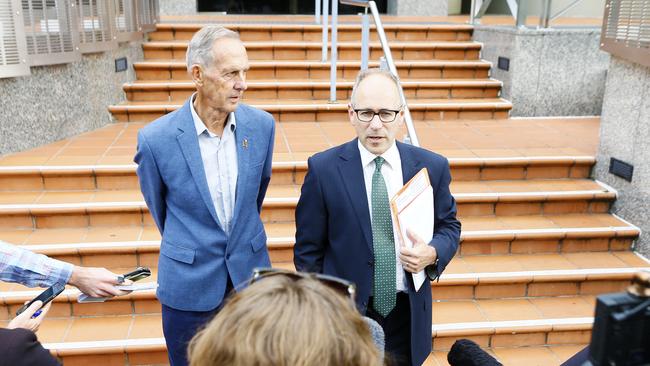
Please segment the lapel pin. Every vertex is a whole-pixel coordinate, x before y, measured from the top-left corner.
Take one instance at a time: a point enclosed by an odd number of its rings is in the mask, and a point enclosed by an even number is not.
[[[247,147],[248,149],[248,141],[245,137],[242,142],[242,147],[246,149]]]

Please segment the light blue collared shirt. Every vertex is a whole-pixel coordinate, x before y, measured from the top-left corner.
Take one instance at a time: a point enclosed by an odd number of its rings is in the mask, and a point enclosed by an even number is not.
[[[235,134],[236,126],[235,113],[230,113],[221,137],[209,131],[196,112],[193,103],[196,93],[191,98],[190,104],[191,112],[197,135],[205,173],[211,198],[222,229],[229,235],[234,210],[238,172],[236,143]]]

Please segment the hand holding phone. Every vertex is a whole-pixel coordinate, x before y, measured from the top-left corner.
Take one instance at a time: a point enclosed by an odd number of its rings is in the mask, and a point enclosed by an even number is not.
[[[115,296],[121,296],[128,293],[117,288],[116,286],[121,284],[125,281],[123,275],[119,275],[105,268],[97,267],[85,267],[75,266],[69,281],[70,284],[78,288],[86,297],[101,298],[107,298]]]
[[[138,267],[134,271],[117,276],[117,282],[118,286],[113,285],[114,291],[120,291],[124,294],[130,293],[130,290],[124,289],[125,290],[120,290],[119,284],[121,284],[128,280],[132,282],[140,280],[147,277],[151,275],[151,271],[145,267]],[[82,293],[77,300],[79,303],[96,302],[103,302],[109,297],[103,296],[90,296],[86,293]],[[115,277],[113,277],[113,281],[115,281]]]
[[[17,310],[16,315],[18,316],[30,307],[34,302],[40,301],[41,305],[38,309],[47,304],[51,301],[57,296],[65,289],[64,284],[56,283],[44,291],[36,297],[27,303]],[[31,316],[34,318],[41,314],[37,311]]]
[[[37,297],[26,303],[16,312],[16,317],[9,323],[8,327],[9,329],[22,328],[36,332],[44,319],[51,306],[51,301],[65,289],[64,284],[55,284],[41,293]]]
[[[36,332],[40,326],[51,306],[51,302],[43,306],[42,301],[37,301],[33,303],[25,310],[19,315],[14,318],[8,325],[7,328],[10,329],[22,328]],[[40,315],[35,317],[34,314],[40,311]]]
[[[120,277],[120,282],[124,282],[124,280],[131,280],[129,281],[135,282],[150,276],[151,272],[149,268],[145,267],[139,267],[134,270],[134,271],[124,274]]]

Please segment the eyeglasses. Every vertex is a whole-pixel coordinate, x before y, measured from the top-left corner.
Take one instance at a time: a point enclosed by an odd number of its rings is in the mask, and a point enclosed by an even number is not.
[[[389,123],[393,122],[396,118],[401,109],[401,106],[400,109],[396,110],[385,109],[381,109],[377,112],[371,109],[352,109],[356,114],[358,119],[363,122],[371,122],[376,115],[379,116],[380,121],[384,123]]]
[[[322,274],[314,273],[296,272],[283,269],[273,268],[257,268],[253,270],[253,275],[249,283],[251,284],[265,278],[276,275],[283,275],[296,280],[308,278],[314,279],[346,297],[349,297],[353,302],[356,295],[356,286],[351,282],[332,276]]]

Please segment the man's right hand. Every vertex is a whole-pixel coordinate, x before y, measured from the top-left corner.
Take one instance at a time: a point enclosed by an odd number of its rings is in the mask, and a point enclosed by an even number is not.
[[[84,267],[75,266],[73,269],[72,274],[68,283],[76,287],[82,292],[92,297],[106,297],[121,296],[129,293],[129,291],[120,290],[115,287],[117,285],[128,285],[132,282],[127,280],[123,283],[118,283],[118,275],[104,268]]]
[[[22,328],[27,329],[33,332],[36,332],[46,315],[50,308],[51,302],[42,307],[42,301],[34,301],[26,310],[16,317],[8,324],[7,328],[10,329]],[[40,308],[42,313],[36,317],[32,319],[32,317]]]

